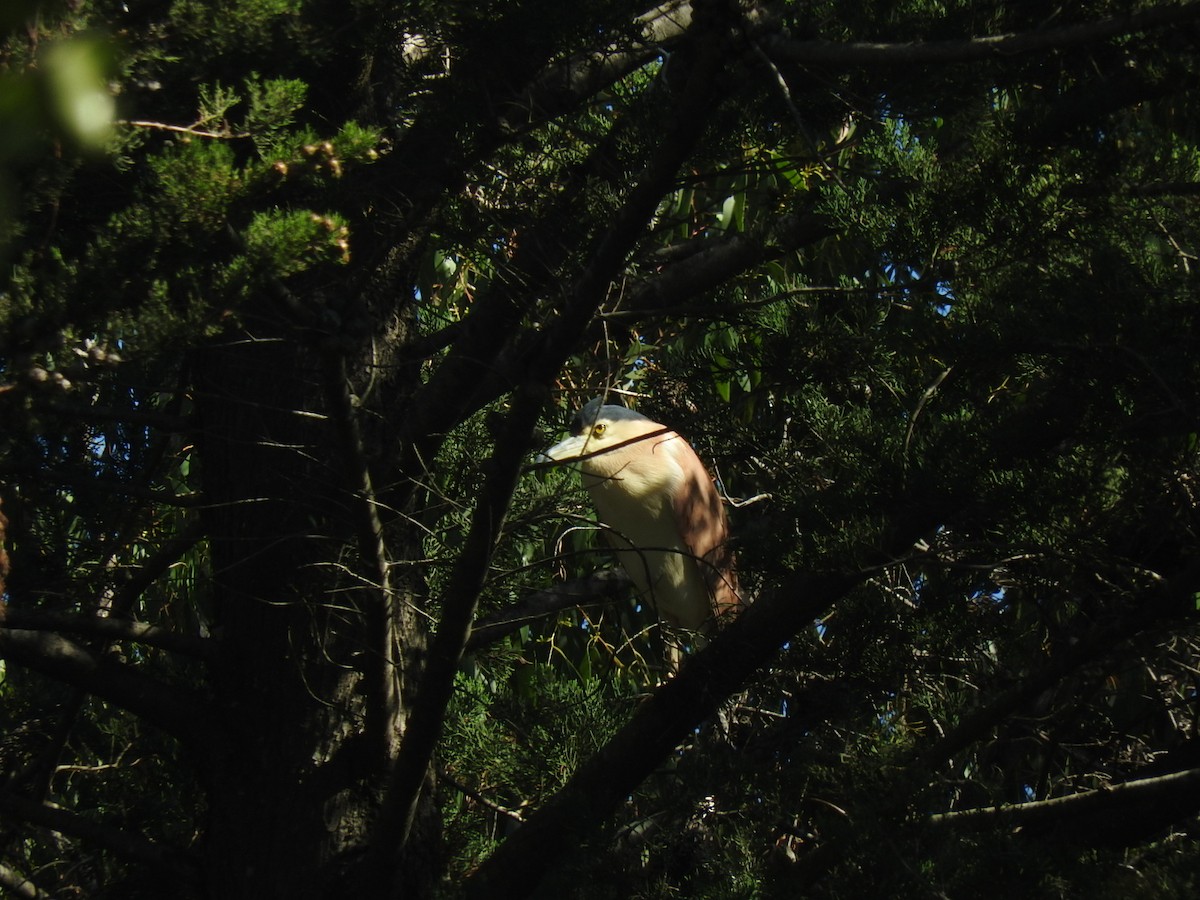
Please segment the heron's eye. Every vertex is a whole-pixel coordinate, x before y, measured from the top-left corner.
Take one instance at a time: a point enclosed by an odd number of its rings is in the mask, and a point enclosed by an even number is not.
[[[597,423],[593,426],[592,433],[594,437],[599,437],[603,435],[606,429],[606,424],[602,423]]]

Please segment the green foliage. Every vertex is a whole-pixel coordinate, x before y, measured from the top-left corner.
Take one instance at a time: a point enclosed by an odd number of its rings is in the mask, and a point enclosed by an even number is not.
[[[488,674],[482,667],[458,675],[454,705],[447,719],[442,762],[447,775],[442,786],[442,802],[449,833],[456,836],[448,849],[457,868],[469,868],[487,855],[504,835],[517,825],[524,810],[537,805],[561,786],[580,763],[598,750],[626,718],[637,697],[633,689],[614,679],[564,679],[554,666],[525,661]]]
[[[1193,22],[957,62],[936,55],[976,35],[1045,35],[1127,11],[1109,2],[1069,3],[1051,17],[1031,3],[789,3],[713,29],[722,64],[705,130],[685,149],[677,114],[705,58],[691,37],[620,47],[645,9],[619,0],[582,5],[178,0],[166,5],[99,2],[0,10],[0,500],[7,518],[4,613],[68,616],[31,629],[95,657],[87,682],[63,676],[62,655],[0,661],[0,760],[8,789],[199,858],[206,873],[261,871],[273,891],[381,894],[354,881],[372,850],[395,747],[438,691],[424,680],[468,572],[475,620],[521,610],[530,596],[608,565],[586,495],[570,467],[527,467],[509,495],[496,487],[521,398],[552,385],[539,433],[519,436],[527,459],[555,438],[571,408],[606,390],[688,437],[729,498],[745,594],[807,611],[778,649],[748,642],[756,672],[724,703],[603,815],[594,812],[541,888],[545,897],[962,896],[1189,896],[1195,891],[1196,805],[1127,812],[1111,800],[1087,820],[968,827],[938,814],[1066,798],[1196,767],[1198,453],[1196,57]],[[653,611],[628,596],[524,619],[510,635],[464,654],[438,731],[436,807],[417,814],[404,862],[428,859],[443,893],[454,897],[518,826],[554,804],[579,770],[647,763],[608,743],[669,675]],[[139,851],[7,820],[0,861],[60,894],[114,895],[150,862]],[[200,697],[218,747],[155,725],[149,684]],[[797,61],[781,52],[897,40],[931,51],[922,62]],[[187,652],[85,630],[99,610],[195,640]],[[801,594],[813,572],[854,582],[828,597]],[[123,692],[104,679],[111,669],[137,678]],[[483,501],[501,505],[477,542]],[[635,191],[647,222],[627,219]],[[699,21],[727,8],[693,3]]]
[[[231,284],[243,279],[253,283],[252,273],[259,271],[282,277],[293,275],[324,259],[344,261],[348,258],[348,229],[343,218],[299,211],[289,213],[257,212],[244,232],[245,254],[234,262],[228,270]]]
[[[149,161],[157,180],[157,194],[166,205],[167,219],[186,227],[194,227],[208,233],[215,231],[225,220],[227,208],[245,188],[244,175],[237,166],[234,151],[227,144],[205,141],[189,141],[169,146],[163,155]]]
[[[296,27],[305,4],[300,0],[234,0],[216,5],[198,0],[177,0],[172,5],[170,16],[183,39],[204,44],[216,59],[230,53],[249,53],[270,49],[274,39]]]
[[[283,155],[293,137],[290,132],[294,114],[304,106],[307,90],[305,83],[295,79],[277,79],[265,80],[252,76],[247,81],[247,109],[243,125],[254,137],[255,147],[260,157],[266,161],[271,161]],[[353,123],[347,123],[346,128],[353,128]]]

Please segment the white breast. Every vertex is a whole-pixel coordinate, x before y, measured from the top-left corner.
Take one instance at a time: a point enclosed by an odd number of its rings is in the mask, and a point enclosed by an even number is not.
[[[643,598],[669,624],[699,631],[711,615],[708,591],[697,564],[681,539],[670,499],[684,476],[674,456],[675,442],[684,443],[678,435],[669,433],[649,439],[655,442],[650,463],[625,449],[614,450],[584,461],[581,466],[587,487],[602,523],[610,529],[606,537]]]

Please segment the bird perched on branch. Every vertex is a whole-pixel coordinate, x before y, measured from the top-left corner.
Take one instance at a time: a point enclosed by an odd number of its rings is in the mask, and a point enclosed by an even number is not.
[[[559,461],[578,460],[583,479],[605,531],[606,538],[639,591],[640,598],[656,610],[661,620],[670,626],[695,631],[708,631],[718,619],[734,612],[741,606],[725,511],[714,482],[690,445],[679,434],[639,413],[595,398],[582,407],[571,422],[571,435],[545,452],[544,457]]]

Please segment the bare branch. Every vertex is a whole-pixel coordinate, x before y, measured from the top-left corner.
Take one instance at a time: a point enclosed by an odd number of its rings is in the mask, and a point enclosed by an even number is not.
[[[198,749],[205,749],[212,738],[207,707],[202,700],[183,689],[171,687],[111,658],[99,656],[56,634],[0,626],[0,652],[6,660],[78,688],[126,709]]]
[[[488,464],[489,472],[474,512],[469,531],[450,578],[443,604],[443,614],[428,653],[400,752],[392,772],[371,848],[371,861],[365,865],[367,878],[371,884],[379,880],[398,850],[405,844],[441,729],[445,710],[452,695],[454,678],[466,646],[478,600],[536,423],[547,397],[545,388],[533,386],[517,393],[504,430],[497,436],[496,447]]]
[[[9,895],[20,900],[52,900],[51,895],[42,890],[34,883],[8,866],[0,863],[0,887],[7,891]]]
[[[612,44],[601,50],[577,54],[547,70],[520,95],[505,106],[509,111],[501,121],[501,131],[513,135],[570,110],[582,101],[659,56],[665,48],[678,42],[692,25],[692,4],[683,0],[671,0],[638,17],[634,23],[638,33],[634,39]]]
[[[212,131],[201,128],[197,125],[182,126],[159,122],[140,120],[119,120],[116,124],[128,127],[162,131],[182,134],[193,137],[221,140],[247,139],[253,136],[251,132],[234,132],[229,130],[217,131]]]
[[[499,804],[491,800],[478,791],[457,780],[448,772],[444,770],[439,773],[439,779],[443,781],[472,800],[489,810],[519,823],[524,821],[522,814]]]
[[[633,584],[623,569],[614,568],[595,572],[588,576],[563,583],[525,598],[522,602],[476,622],[472,629],[466,650],[474,651],[490,645],[526,625],[565,609],[594,607],[610,604],[624,595]]]
[[[130,641],[200,659],[206,658],[211,651],[211,641],[197,636],[182,634],[160,626],[112,616],[80,615],[49,611],[23,609],[9,606],[2,620],[6,628],[34,631],[58,631],[102,638],[113,641]]]
[[[1092,22],[1036,31],[970,38],[958,40],[894,43],[840,43],[825,41],[795,41],[777,34],[765,36],[760,40],[764,49],[774,61],[836,69],[896,67],[923,64],[947,64],[1006,58],[1072,47],[1200,19],[1200,3],[1194,2],[1160,7]]]
[[[958,810],[929,816],[930,825],[960,829],[993,828],[1001,825],[1015,829],[1043,829],[1071,820],[1071,834],[1086,841],[1097,831],[1113,837],[1123,832],[1141,832],[1163,827],[1181,818],[1193,816],[1200,805],[1200,769],[1190,769],[1169,774],[1132,780],[1094,790],[1038,801]]]
[[[396,619],[387,548],[375,490],[363,443],[362,432],[344,358],[331,351],[323,355],[324,389],[341,452],[340,456],[349,488],[356,539],[367,585],[359,592],[366,595],[365,615],[372,652],[368,656],[370,671],[365,688],[370,710],[368,718],[374,739],[385,758],[394,758],[400,702],[396,651]]]
[[[120,829],[112,825],[100,823],[73,812],[27,799],[8,792],[0,792],[0,811],[33,825],[75,837],[109,851],[127,860],[155,871],[175,881],[194,884],[200,879],[196,867],[181,851],[152,842],[141,836]]]
[[[922,394],[913,412],[910,416],[904,442],[904,452],[908,453],[918,420],[925,407],[937,393],[941,385],[950,374],[953,367],[947,367],[938,374]]]

